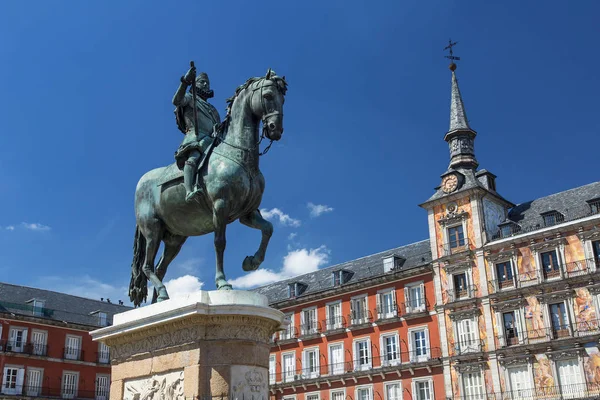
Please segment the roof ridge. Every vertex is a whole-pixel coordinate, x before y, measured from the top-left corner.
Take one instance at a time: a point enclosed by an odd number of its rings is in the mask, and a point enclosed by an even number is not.
[[[582,188],[598,184],[600,184],[600,181],[595,181],[597,182],[592,182],[587,184],[557,192],[547,195],[535,198],[531,200],[525,201],[517,204],[514,208],[516,208],[527,203],[532,203],[539,200],[549,198],[551,197],[560,195],[565,193],[582,189]]]

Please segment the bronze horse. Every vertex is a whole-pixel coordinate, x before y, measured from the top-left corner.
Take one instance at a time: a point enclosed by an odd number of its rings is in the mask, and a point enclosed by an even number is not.
[[[221,130],[217,130],[217,144],[199,173],[203,191],[197,202],[186,202],[181,174],[175,165],[154,169],[143,175],[137,185],[135,196],[136,227],[129,297],[136,307],[147,299],[147,279],[152,282],[154,289],[152,302],[167,300],[169,296],[162,281],[169,265],[179,252],[187,237],[204,235],[213,232],[216,257],[216,270],[215,281],[217,289],[232,289],[226,279],[223,266],[223,258],[226,245],[226,226],[238,219],[244,225],[260,230],[262,234],[260,245],[255,254],[244,259],[242,266],[245,271],[256,270],[263,261],[273,229],[272,224],[262,217],[259,210],[266,181],[259,169],[259,145],[263,136],[272,141],[280,140],[283,132],[283,105],[288,83],[269,69],[265,77],[251,78],[236,90],[235,95],[228,100],[228,111]],[[155,269],[155,259],[162,240],[164,244],[164,251]],[[258,131],[262,121],[262,136]]]

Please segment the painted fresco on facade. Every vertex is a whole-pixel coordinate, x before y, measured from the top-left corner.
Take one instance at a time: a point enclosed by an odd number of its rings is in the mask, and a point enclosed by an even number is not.
[[[453,355],[454,355],[456,350],[453,326],[452,323],[453,321],[450,319],[448,311],[444,315],[444,317],[445,315],[448,346],[449,352]]]
[[[524,311],[526,329],[527,333],[527,337],[531,340],[540,339],[545,339],[545,326],[543,318],[542,309],[541,305],[539,303],[537,298],[533,296],[526,298],[527,304]]]
[[[458,384],[459,380],[459,377],[457,372],[453,367],[451,370],[452,390],[453,394],[457,397],[460,397],[460,385]]]
[[[593,302],[593,298],[588,289],[586,288],[575,288],[574,311],[576,321],[577,329],[583,332],[588,332],[598,328],[598,321],[596,317],[596,311]]]
[[[534,373],[534,381],[535,387],[538,392],[544,393],[545,390],[551,390],[552,387],[555,386],[554,378],[552,372],[552,366],[550,361],[545,354],[535,354],[535,361],[533,365]],[[549,392],[548,394],[553,394]]]
[[[594,385],[600,386],[600,352],[597,346],[592,345],[586,348],[587,357],[584,357],[584,368],[586,380],[589,384]]]
[[[477,266],[476,263],[473,263],[471,268],[472,272],[472,282],[475,286],[477,288],[475,294],[476,296],[480,296],[481,290],[480,288],[479,290],[480,280],[480,270]]]
[[[440,271],[440,281],[442,292],[442,303],[444,304],[448,302],[448,294],[447,296],[448,282],[447,274],[445,270],[446,269],[441,268]]]
[[[483,204],[484,217],[486,234],[488,235],[488,238],[492,238],[499,230],[498,225],[504,221],[505,217],[505,210],[503,206],[488,199],[484,198],[482,202]]]
[[[526,247],[519,249],[518,260],[517,259],[518,271],[518,280],[522,282],[529,282],[537,279],[537,274],[536,265],[534,260],[530,249]]]
[[[564,254],[565,252],[565,258],[566,268],[567,274],[579,271],[585,271],[587,266],[585,259],[585,252],[582,244],[579,239],[576,235],[570,235],[566,237],[568,243],[565,247]]]
[[[444,248],[445,242],[443,232],[444,227],[438,223],[439,220],[447,216],[446,204],[434,207],[434,216],[435,224],[436,240],[438,251],[438,256],[444,256]],[[457,207],[457,213],[466,212],[469,217],[466,222],[467,227],[465,234],[465,239],[472,241],[475,236],[473,226],[470,217],[472,216],[471,211],[470,198],[463,198],[456,201]]]
[[[487,351],[487,337],[486,326],[484,316],[484,311],[483,306],[480,305],[478,308],[480,312],[480,315],[478,319],[479,335],[480,338],[483,342],[483,351]]]
[[[491,373],[489,362],[488,363],[487,367],[484,371],[484,374],[485,386],[487,393],[494,393],[494,388]]]

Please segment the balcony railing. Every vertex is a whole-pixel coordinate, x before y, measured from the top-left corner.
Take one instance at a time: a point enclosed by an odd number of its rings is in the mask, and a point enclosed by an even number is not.
[[[562,223],[576,220],[598,214],[600,213],[600,209],[597,207],[592,209],[592,208],[582,212],[572,212],[566,211],[557,215],[544,214],[544,216],[540,216],[533,222],[525,226],[521,226],[516,223],[504,226],[496,234],[492,235],[491,240],[498,240],[516,235],[535,231]]]
[[[455,343],[455,355],[460,356],[468,354],[479,353],[483,351],[485,341],[481,339],[474,339],[470,340],[460,340]]]
[[[329,377],[338,375],[351,374],[389,368],[400,368],[404,367],[409,368],[425,363],[441,361],[441,350],[437,347],[432,348],[423,348],[419,350],[407,352],[394,352],[374,357],[365,357],[355,360],[321,365],[275,373],[269,372],[270,385],[276,382],[290,382],[302,380],[315,379],[321,377]]]
[[[282,331],[279,332],[278,336],[278,341],[283,341],[296,339],[299,335],[298,334],[298,330],[297,328],[292,326],[288,326],[286,330]]]
[[[96,353],[96,362],[100,364],[109,364],[110,362],[110,351],[101,351]]]
[[[84,351],[79,348],[73,347],[65,347],[63,350],[63,359],[72,360],[76,360],[80,361],[83,360],[84,355]]]
[[[477,285],[469,285],[471,286],[466,286],[459,288],[455,288],[451,290],[447,290],[445,291],[448,303],[454,302],[462,300],[474,298],[476,295],[477,289]]]
[[[361,325],[371,323],[373,320],[373,316],[371,310],[356,310],[351,312],[348,316],[348,320],[350,321],[350,328]]]
[[[36,343],[25,343],[21,341],[12,341],[2,340],[0,343],[1,350],[8,352],[28,354],[29,355],[47,356],[48,352],[48,346],[44,344]]]
[[[498,338],[501,347],[508,347],[523,344],[533,344],[553,340],[575,337],[583,337],[593,335],[600,335],[600,320],[583,321],[571,324],[563,324],[558,326],[546,327],[542,327],[535,329],[522,331],[515,328],[506,329],[500,333]]]
[[[422,298],[404,303],[401,303],[401,308],[403,315],[408,316],[406,315],[418,314],[422,313],[427,312],[429,308],[429,304],[426,298]]]
[[[69,388],[61,387],[59,382],[59,386],[53,386],[27,385],[18,385],[13,388],[8,388],[4,386],[0,389],[0,393],[7,395],[16,396],[39,397],[46,398],[79,399],[109,400],[109,388],[100,387],[94,390],[84,390],[76,388]]]
[[[382,320],[395,318],[399,317],[401,313],[399,306],[395,303],[391,304],[386,304],[380,305],[376,308],[377,314],[377,320]]]
[[[600,385],[593,383],[588,383],[572,384],[556,386],[549,386],[533,388],[534,384],[531,382],[532,389],[524,389],[486,394],[479,398],[486,400],[540,400],[585,399],[598,398],[600,395]],[[476,399],[479,397],[464,397],[457,397],[466,400]]]
[[[300,328],[301,336],[307,336],[319,334],[321,331],[321,325],[315,320],[316,321],[312,321],[302,324],[301,324]]]
[[[340,316],[331,316],[327,319],[323,320],[322,324],[325,328],[325,333],[337,330],[346,328],[346,320],[344,317]]]
[[[469,239],[465,237],[464,239],[454,240],[448,242],[443,244],[442,249],[443,251],[442,256],[448,256],[470,250]]]

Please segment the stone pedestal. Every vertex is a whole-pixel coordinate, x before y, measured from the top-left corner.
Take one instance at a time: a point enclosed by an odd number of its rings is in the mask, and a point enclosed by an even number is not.
[[[284,316],[280,311],[268,307],[267,297],[256,293],[244,291],[201,291],[184,298],[173,299],[115,315],[112,326],[91,332],[93,340],[103,342],[109,346],[112,366],[110,400],[141,400],[145,398],[172,400],[218,397],[252,400],[268,400],[268,384],[269,342],[272,334],[281,327]]]

